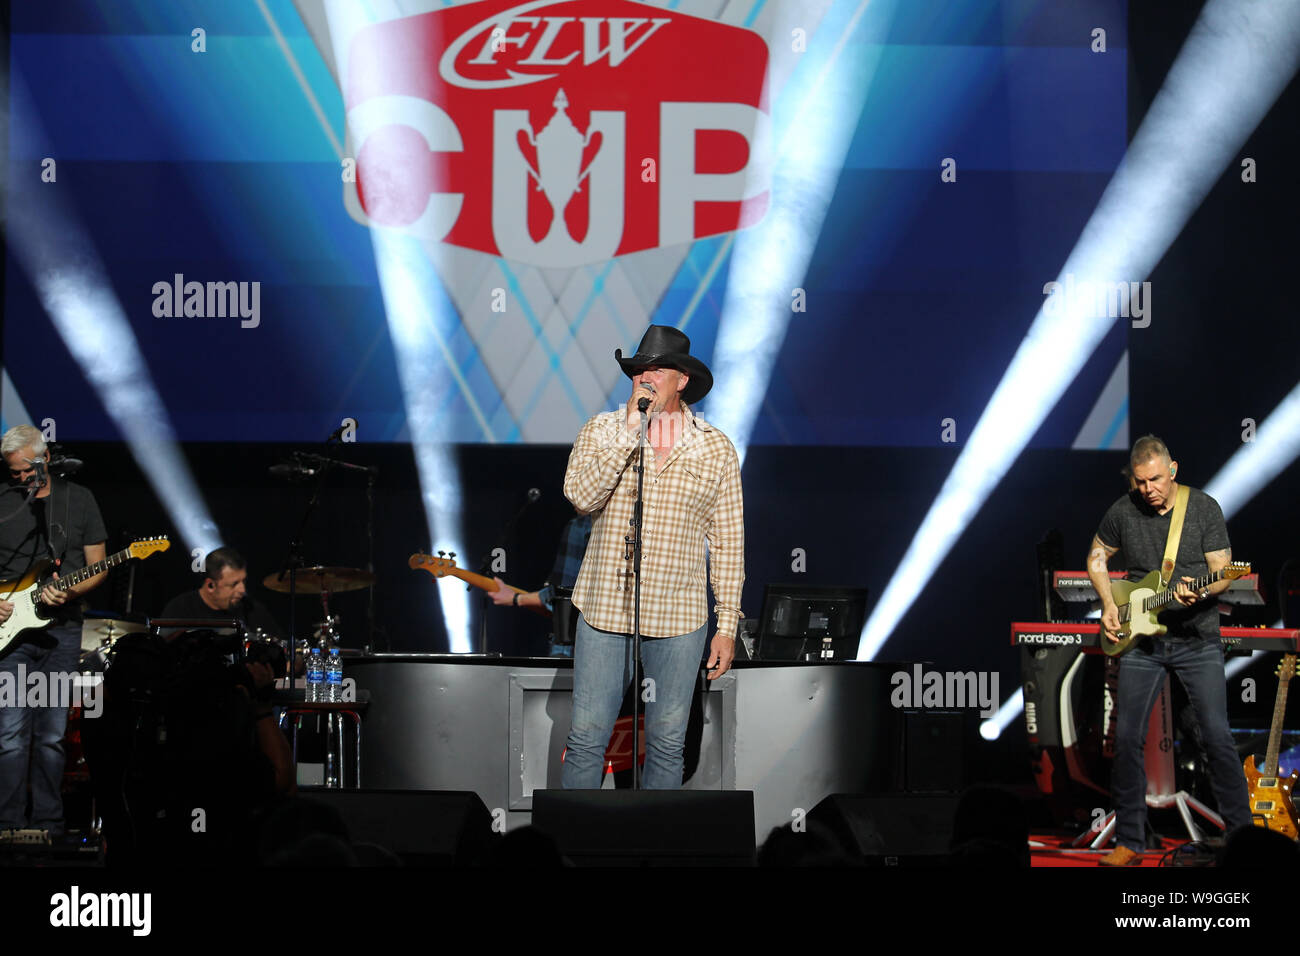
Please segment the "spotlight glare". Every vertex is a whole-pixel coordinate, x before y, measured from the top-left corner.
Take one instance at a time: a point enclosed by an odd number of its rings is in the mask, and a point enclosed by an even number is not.
[[[154,490],[188,549],[201,548],[205,553],[221,545],[221,537],[179,449],[171,422],[140,352],[135,335],[107,277],[96,249],[58,191],[25,188],[10,190],[7,229],[8,244],[29,277],[47,314]],[[10,93],[15,112],[38,141],[44,141],[36,111],[19,74],[12,75]]]
[[[863,0],[845,26],[823,20],[822,30],[838,38],[818,74],[810,76],[796,74],[783,96],[774,124],[773,137],[779,139],[776,160],[771,165],[770,205],[762,223],[736,236],[712,363],[717,384],[710,395],[707,418],[731,438],[743,464],[753,427],[792,314],[792,293],[803,281],[860,115],[892,16],[893,3],[874,3],[864,29],[857,30],[869,7]],[[820,62],[809,56],[810,67]]]
[[[1300,385],[1297,385],[1263,422],[1259,424],[1252,441],[1243,442],[1242,446],[1207,484],[1204,490],[1219,503],[1226,519],[1235,513],[1300,456]]]
[[[412,448],[417,467],[430,542],[435,547],[463,554],[460,525],[462,505],[460,481],[450,442],[447,407],[455,392],[454,357],[449,353],[443,331],[458,320],[438,281],[433,267],[417,239],[383,229],[371,228],[371,235],[389,329],[398,365]],[[469,601],[460,587],[443,587],[438,590],[451,652],[464,654],[472,649],[469,624]]]
[[[980,723],[979,732],[984,739],[990,741],[997,739],[1011,722],[1023,711],[1023,688],[1018,690],[1002,704],[994,715]]]
[[[1063,294],[1067,289],[1102,289],[1142,279],[1152,270],[1225,167],[1295,73],[1300,59],[1300,3],[1243,5],[1226,0],[1208,0],[1126,153],[1057,279],[1058,284],[1041,309],[862,632],[858,659],[872,660],[993,489],[1117,318],[1098,309],[1099,296]]]

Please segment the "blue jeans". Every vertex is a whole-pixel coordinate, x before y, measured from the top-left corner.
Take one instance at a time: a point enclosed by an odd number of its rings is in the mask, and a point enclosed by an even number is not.
[[[64,823],[61,791],[65,762],[63,740],[67,722],[69,701],[57,699],[52,682],[46,687],[46,706],[0,706],[0,828],[45,828],[57,835],[64,831]],[[81,624],[56,624],[45,630],[24,635],[20,644],[0,660],[0,674],[14,675],[0,678],[17,692],[19,704],[26,704],[29,682],[25,678],[19,686],[20,664],[28,678],[35,672],[77,674],[81,640]],[[32,804],[30,818],[27,813],[27,792],[30,779]]]
[[[1147,815],[1144,746],[1150,714],[1168,671],[1176,673],[1184,685],[1201,727],[1208,758],[1208,769],[1218,810],[1228,830],[1251,823],[1248,794],[1241,762],[1230,735],[1227,716],[1223,649],[1218,640],[1151,638],[1134,647],[1120,662],[1117,709],[1116,752],[1112,768],[1112,796],[1116,806],[1116,843],[1137,851],[1145,850],[1145,824]]]
[[[575,642],[572,721],[561,778],[564,789],[599,789],[602,782],[606,750],[628,685],[634,676],[631,636],[592,629],[580,615]],[[653,695],[644,703],[646,755],[641,781],[643,789],[681,789],[685,740],[690,707],[707,637],[707,624],[684,636],[641,641],[643,675],[652,682]]]

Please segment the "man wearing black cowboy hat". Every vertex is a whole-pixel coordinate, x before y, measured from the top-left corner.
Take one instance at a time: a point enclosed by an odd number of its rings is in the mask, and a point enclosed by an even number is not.
[[[642,531],[641,604],[642,664],[649,683],[646,694],[646,758],[642,785],[647,789],[677,789],[681,786],[686,728],[694,681],[707,642],[706,561],[718,624],[708,650],[707,673],[714,680],[730,669],[743,582],[743,506],[738,455],[728,438],[690,410],[713,386],[707,366],[689,353],[690,339],[677,329],[651,325],[633,356],[614,355],[634,386],[625,408],[596,416],[583,427],[572,450],[565,477],[565,494],[579,511],[594,516],[591,537],[571,601],[581,611],[575,644],[573,717],[562,776],[565,789],[600,788],[606,749],[628,683],[633,676],[632,641],[635,581],[625,535],[630,532],[637,481],[635,470],[641,425],[640,399],[649,400]]]

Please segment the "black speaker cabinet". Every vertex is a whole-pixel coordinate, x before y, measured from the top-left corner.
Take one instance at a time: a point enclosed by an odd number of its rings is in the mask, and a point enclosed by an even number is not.
[[[561,853],[576,865],[615,866],[752,866],[756,857],[753,791],[536,790],[533,795],[532,824],[557,841]]]
[[[472,791],[320,790],[304,791],[302,796],[331,805],[339,811],[348,829],[352,842],[376,844],[396,854],[407,866],[469,866],[485,862],[497,837],[492,830],[492,819],[480,797]]]
[[[959,711],[904,711],[905,764],[904,789],[909,792],[955,793],[963,790],[965,773],[964,762],[964,714]]]
[[[954,795],[893,794],[879,795],[851,794],[834,794],[823,799],[809,814],[808,820],[829,828],[843,847],[861,856],[868,865],[901,866],[942,866],[947,861],[958,797]]]

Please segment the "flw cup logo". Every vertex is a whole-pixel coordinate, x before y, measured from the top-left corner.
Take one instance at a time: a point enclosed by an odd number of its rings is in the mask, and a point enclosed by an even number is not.
[[[536,266],[569,268],[732,231],[759,221],[768,207],[770,120],[765,103],[766,43],[753,31],[626,0],[534,0],[524,3],[488,0],[367,26],[353,37],[345,88],[348,121],[356,151],[358,199],[370,224]]]

